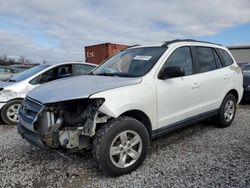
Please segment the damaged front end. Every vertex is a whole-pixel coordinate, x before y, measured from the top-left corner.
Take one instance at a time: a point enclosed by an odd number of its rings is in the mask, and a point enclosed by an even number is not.
[[[86,149],[90,147],[90,140],[95,134],[97,124],[106,123],[109,117],[102,113],[98,111],[99,107],[104,103],[104,99],[88,99],[90,98],[67,101],[44,105],[42,105],[33,100],[29,98],[25,98],[21,107],[19,111],[19,121],[18,130],[21,135],[29,141],[34,144],[34,141],[32,141],[25,135],[23,130],[20,132],[21,128],[27,129],[27,131],[30,131],[38,137],[34,139],[39,139],[41,143],[45,146],[49,148],[59,149],[78,150]]]

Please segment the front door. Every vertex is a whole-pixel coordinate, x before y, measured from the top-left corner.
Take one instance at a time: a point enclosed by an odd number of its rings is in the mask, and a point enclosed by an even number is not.
[[[200,106],[199,107],[200,101],[200,90],[201,84],[197,78],[197,75],[194,74],[193,61],[190,47],[184,46],[185,47],[180,47],[175,50],[170,56],[165,63],[162,68],[163,69],[164,67],[177,66],[181,67],[185,72],[185,76],[163,80],[156,78],[155,83],[157,89],[158,109],[158,129],[172,124],[183,120],[193,116],[199,114]]]

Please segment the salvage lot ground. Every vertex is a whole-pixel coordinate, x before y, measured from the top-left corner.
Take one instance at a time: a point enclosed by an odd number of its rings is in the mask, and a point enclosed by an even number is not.
[[[219,129],[213,126],[211,122],[204,122],[175,132],[153,141],[151,144],[149,155],[143,165],[137,170],[130,174],[115,178],[109,178],[102,175],[92,160],[90,153],[80,154],[66,154],[71,160],[50,152],[41,150],[30,145],[18,135],[14,126],[0,125],[0,187],[14,186],[47,187],[133,187],[218,187],[250,187],[250,105],[239,105],[236,118],[232,126],[225,129]]]

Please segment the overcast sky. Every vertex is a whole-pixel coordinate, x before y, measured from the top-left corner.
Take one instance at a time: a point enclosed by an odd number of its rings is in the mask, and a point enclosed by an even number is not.
[[[25,56],[36,62],[40,62],[45,59],[49,61],[59,61],[84,60],[84,46],[94,44],[107,42],[127,44],[138,44],[157,43],[168,40],[179,38],[192,38],[220,43],[226,45],[237,45],[246,44],[250,45],[250,0],[202,0],[198,1],[188,0],[108,0],[104,1],[94,0],[0,0],[0,55],[5,54],[16,57],[21,56]]]

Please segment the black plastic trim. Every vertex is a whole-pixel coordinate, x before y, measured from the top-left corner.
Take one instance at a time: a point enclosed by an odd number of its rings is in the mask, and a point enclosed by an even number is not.
[[[158,137],[162,136],[168,133],[175,131],[175,130],[183,128],[198,122],[213,116],[217,114],[219,109],[215,109],[217,110],[214,110],[197,115],[180,121],[163,127],[152,131],[152,139],[154,139]]]
[[[164,42],[165,43],[161,46],[167,46],[173,43],[182,42],[200,42],[210,44],[218,45],[223,46],[221,44],[211,43],[213,42],[201,41],[193,39],[174,39],[176,40],[172,40]]]
[[[40,137],[35,133],[29,130],[24,127],[19,123],[18,122],[17,128],[18,132],[22,137],[23,138],[25,139],[33,145],[34,145],[42,149],[50,150],[49,149],[49,148],[44,145],[40,139]]]
[[[218,54],[215,48],[213,48],[213,51],[214,59],[216,63],[217,69],[223,68],[224,66],[223,61],[222,61],[220,56]],[[219,64],[216,60],[216,57],[215,56],[217,55],[220,61],[220,62]],[[221,64],[221,68],[220,66]]]
[[[198,74],[199,72],[199,66],[197,58],[197,54],[196,51],[195,46],[190,46],[191,53],[192,57],[193,67],[193,74]]]
[[[221,55],[218,48],[214,48],[215,51],[219,57],[222,63],[223,67],[224,67],[228,66],[226,65],[224,60]]]

